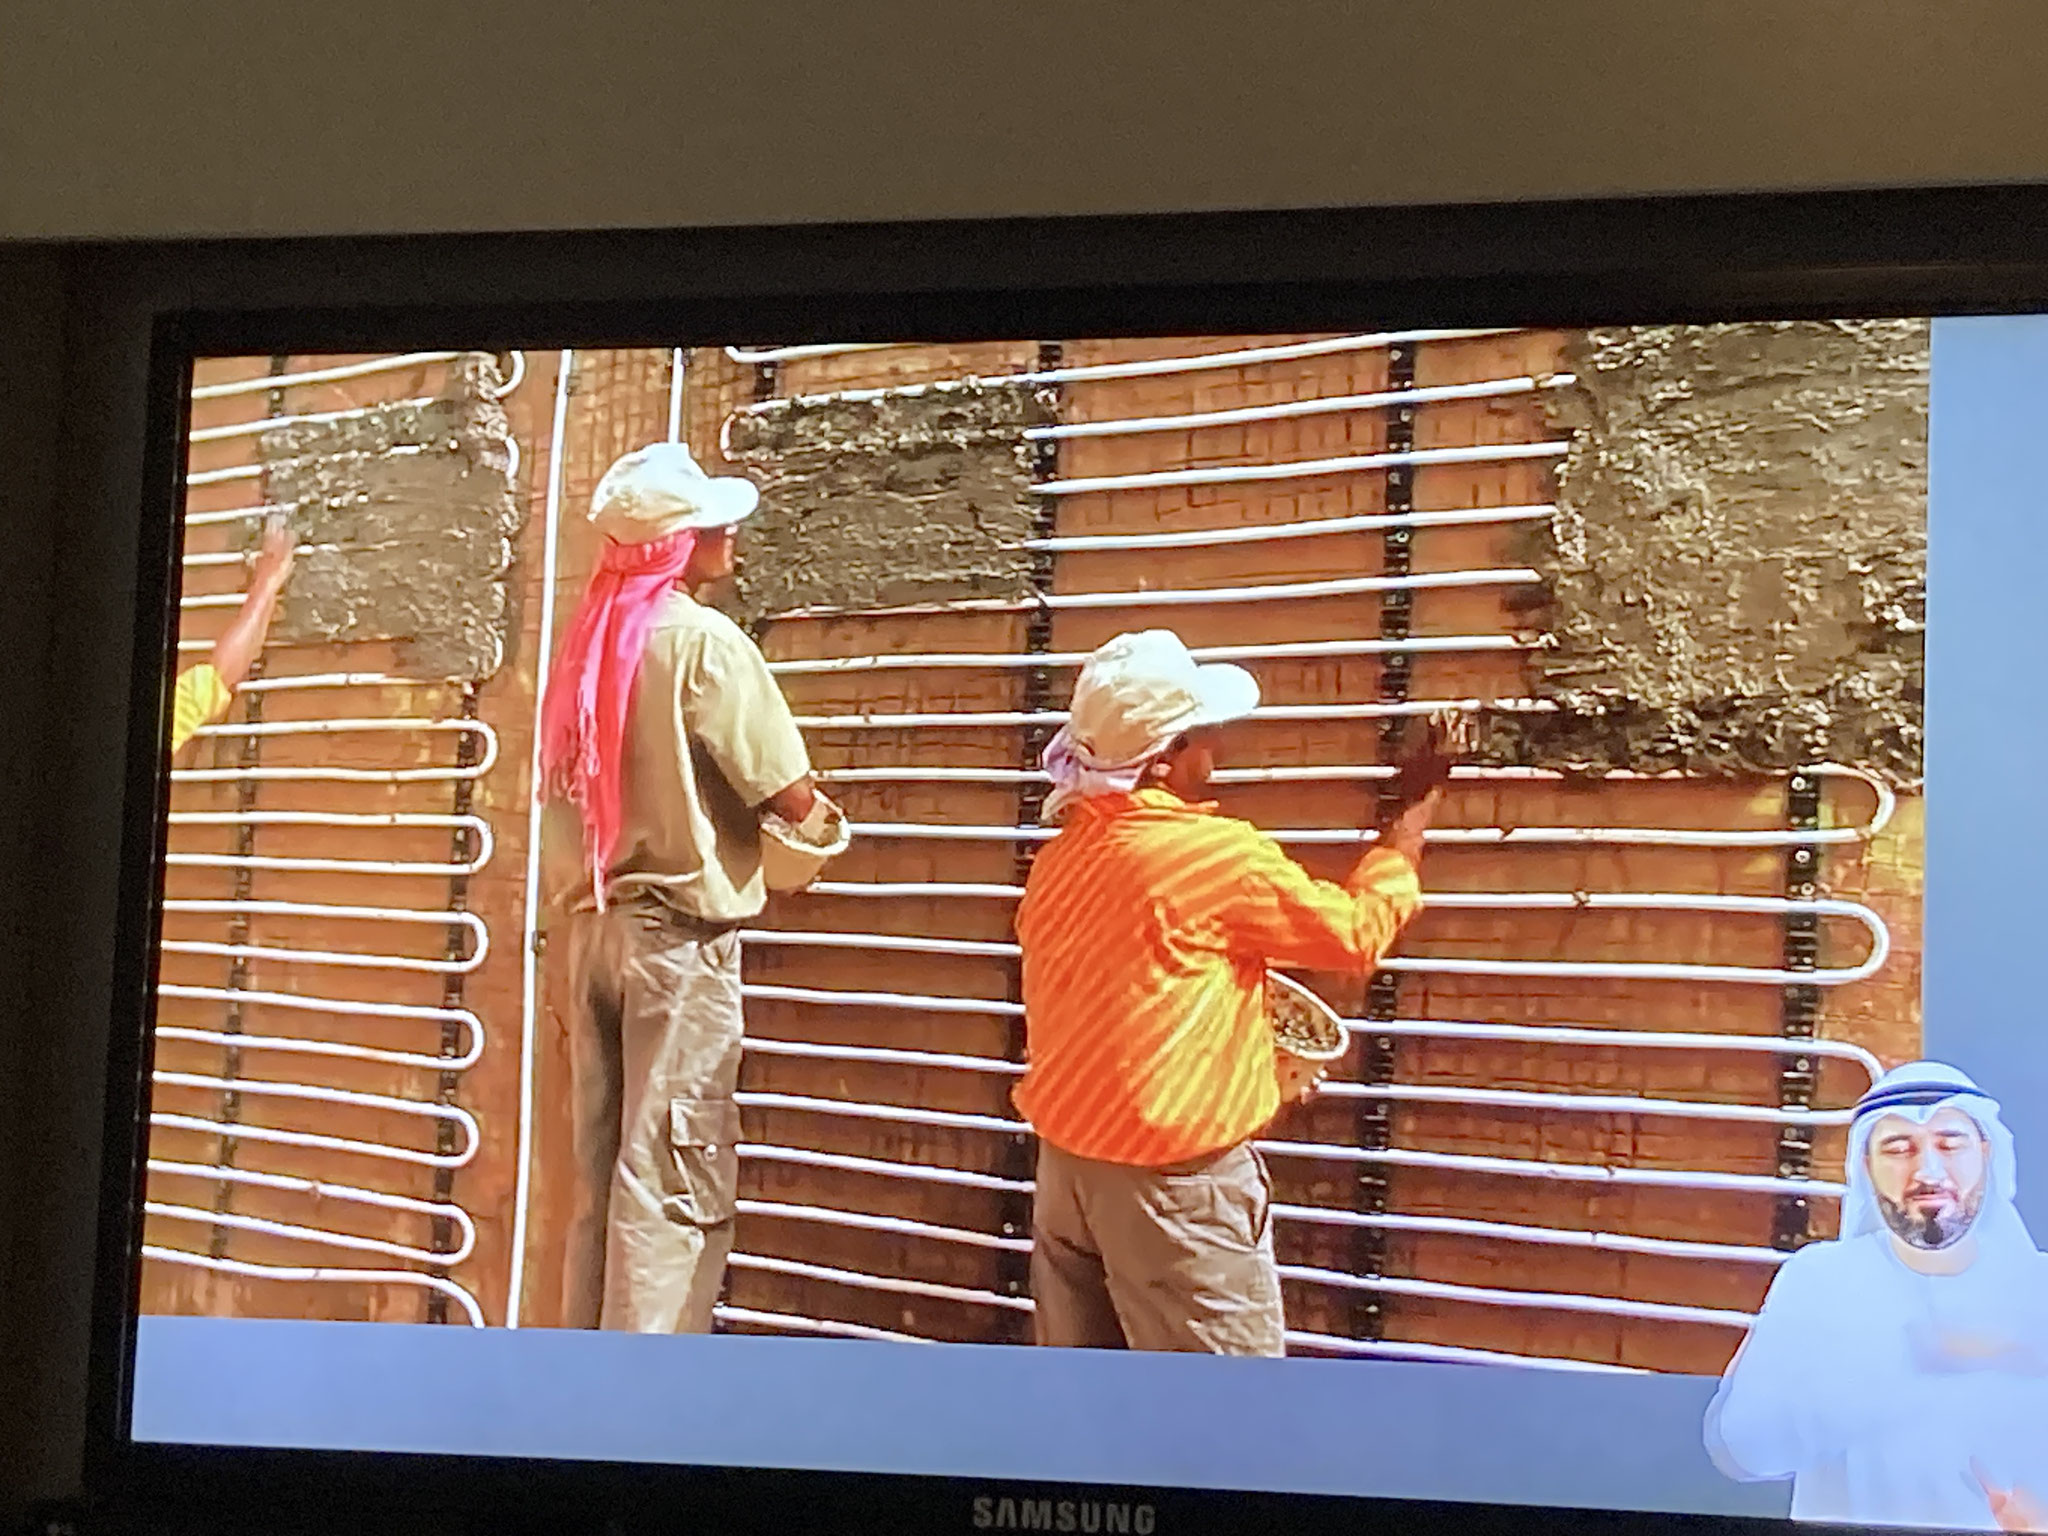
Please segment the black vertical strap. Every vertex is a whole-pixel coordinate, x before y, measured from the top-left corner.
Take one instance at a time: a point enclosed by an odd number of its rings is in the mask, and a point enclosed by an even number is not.
[[[757,402],[778,398],[780,366],[774,360],[758,362],[755,367],[754,391]]]
[[[1392,1143],[1391,1104],[1386,1099],[1361,1099],[1356,1127],[1358,1146],[1373,1150],[1386,1150]],[[1402,587],[1380,593],[1379,639],[1405,642],[1412,632],[1412,592]],[[1394,1080],[1396,1065],[1394,1036],[1368,1033],[1361,1052],[1361,1081],[1382,1086]],[[1411,696],[1411,654],[1403,648],[1381,654],[1379,700],[1388,704],[1405,703]],[[1368,1020],[1392,1020],[1400,1011],[1399,974],[1382,968],[1371,975],[1364,1009]],[[1354,1193],[1359,1212],[1383,1215],[1390,1202],[1389,1183],[1382,1164],[1360,1163]],[[1383,1274],[1388,1252],[1384,1228],[1359,1226],[1352,1258],[1358,1274],[1373,1278]],[[1387,528],[1382,539],[1381,575],[1403,577],[1412,570],[1412,529],[1404,524]],[[1386,452],[1403,454],[1413,449],[1415,419],[1413,405],[1397,402],[1385,408],[1384,435]],[[1413,469],[1408,464],[1393,464],[1385,473],[1383,511],[1395,517],[1413,512]],[[1384,1313],[1379,1293],[1360,1291],[1352,1322],[1354,1335],[1369,1339],[1384,1336]],[[1412,344],[1395,344],[1388,349],[1386,387],[1390,393],[1412,389],[1415,376],[1415,352]],[[1379,759],[1383,764],[1395,760],[1406,735],[1406,716],[1388,715],[1381,725]],[[1383,781],[1379,797],[1382,820],[1392,808],[1391,781]]]
[[[1791,982],[1784,986],[1781,1003],[1781,1034],[1791,1040],[1811,1041],[1819,1035],[1820,988],[1811,982]],[[1820,933],[1818,915],[1810,910],[1787,912],[1783,925],[1783,968],[1795,972],[1812,972],[1819,963]],[[1817,1085],[1817,1061],[1813,1055],[1787,1052],[1779,1057],[1779,1103],[1785,1108],[1812,1109]],[[1786,824],[1796,832],[1819,829],[1821,804],[1820,774],[1803,767],[1787,777]],[[1810,1200],[1802,1195],[1782,1194],[1776,1201],[1773,1216],[1773,1246],[1788,1251],[1801,1247],[1810,1237]],[[1794,901],[1812,901],[1819,895],[1820,851],[1818,844],[1798,843],[1786,850],[1785,894]],[[1781,1178],[1804,1179],[1812,1176],[1812,1132],[1806,1125],[1788,1124],[1780,1127],[1777,1144],[1777,1172]]]
[[[458,824],[451,837],[451,862],[458,869],[450,878],[449,911],[466,913],[470,876],[459,871],[476,856],[477,845],[470,827]],[[472,770],[479,759],[479,735],[473,730],[457,732],[456,766],[462,770]],[[467,924],[449,925],[445,955],[449,961],[466,960],[473,944]],[[439,1055],[450,1059],[460,1054],[465,1042],[465,1028],[453,1018],[443,1020]],[[444,973],[442,1007],[456,1010],[464,1005],[466,973],[452,969]],[[475,802],[475,780],[466,773],[455,781],[451,810],[458,817],[470,815]],[[432,1217],[431,1248],[439,1254],[454,1249],[458,1237],[449,1217]],[[442,1105],[455,1105],[460,1087],[460,1072],[443,1069],[438,1076],[436,1099]],[[458,1150],[455,1123],[445,1118],[436,1121],[436,1152],[444,1158]],[[450,1204],[454,1191],[454,1169],[443,1165],[434,1172],[434,1200]],[[441,1323],[448,1321],[448,1298],[432,1289],[426,1293],[426,1313],[428,1322]],[[466,722],[478,718],[478,689],[474,683],[464,685],[461,714]],[[448,1272],[445,1266],[435,1271],[445,1278]]]
[[[1056,728],[1046,722],[1027,723],[1022,730],[1021,765],[1027,775],[1018,794],[1018,828],[1024,833],[1037,828],[1050,785],[1036,777],[1042,755]],[[1054,668],[1041,661],[1025,668],[1019,709],[1032,715],[1055,708]],[[1023,448],[1034,488],[1059,477],[1058,439],[1028,439]],[[1063,415],[1063,395],[1056,384],[1034,386],[1026,418],[1033,427],[1057,426]],[[1042,603],[1034,603],[1026,618],[1024,648],[1033,657],[1045,657],[1052,649],[1052,611]],[[1016,1190],[1003,1195],[1000,1226],[1005,1237],[1028,1237],[1031,1230],[1031,1197]],[[1002,1249],[999,1263],[1000,1289],[1011,1297],[1029,1294],[1029,1261],[1026,1253]],[[1013,1133],[1004,1160],[1004,1176],[1022,1183],[1034,1178],[1035,1162],[1031,1137]],[[1030,550],[1029,578],[1032,592],[1042,597],[1053,589],[1055,556],[1051,550]],[[1032,537],[1048,539],[1057,532],[1056,500],[1041,491],[1034,496]],[[1014,882],[1020,886],[1027,880],[1038,842],[1021,835],[1015,845]],[[1011,1022],[1006,1056],[1019,1064],[1026,1060],[1026,1022],[1020,1017]],[[1049,372],[1062,366],[1062,345],[1049,342],[1038,345],[1036,371]],[[1021,1002],[1021,962],[1011,980],[1010,1001]]]
[[[258,785],[251,771],[260,764],[260,735],[243,735],[237,764],[245,771],[236,784],[236,808],[242,818],[235,825],[237,863],[233,878],[233,899],[239,904],[252,900],[253,870],[248,862],[256,852],[256,828],[247,818],[258,805]],[[250,943],[252,926],[246,906],[238,906],[231,916],[228,942],[238,950]],[[249,989],[247,956],[237,952],[232,958],[226,988],[232,994]],[[239,1035],[245,1028],[243,1005],[232,995],[225,1006],[224,1034]],[[240,694],[246,723],[259,724],[263,721],[263,692],[253,691]],[[240,1093],[230,1088],[223,1093],[222,1119],[229,1127],[239,1122],[241,1103]],[[240,1142],[227,1132],[221,1135],[218,1164],[227,1168],[234,1167]],[[233,1210],[234,1183],[223,1178],[215,1190],[215,1211],[224,1214]],[[221,1076],[229,1082],[239,1080],[241,1057],[239,1047],[227,1047]],[[286,392],[279,386],[266,394],[266,417],[274,418],[285,414]],[[209,1236],[209,1253],[217,1259],[226,1257],[229,1231],[216,1225]],[[275,354],[270,359],[270,373],[277,376],[289,371],[289,357]],[[260,650],[250,664],[249,677],[263,676],[263,657]],[[263,521],[254,523],[259,546]],[[250,530],[244,525],[244,543]]]

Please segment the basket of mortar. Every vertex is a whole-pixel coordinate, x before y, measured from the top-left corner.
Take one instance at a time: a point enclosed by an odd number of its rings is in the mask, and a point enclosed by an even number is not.
[[[1267,974],[1267,1006],[1275,1038],[1277,1075],[1282,1103],[1291,1102],[1315,1087],[1333,1061],[1343,1054],[1349,1041],[1340,1016],[1311,990],[1271,970]]]

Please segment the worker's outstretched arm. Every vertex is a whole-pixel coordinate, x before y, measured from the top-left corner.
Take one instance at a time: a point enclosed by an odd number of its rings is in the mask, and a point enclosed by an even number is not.
[[[259,552],[255,560],[249,590],[236,616],[216,642],[211,659],[214,670],[230,693],[246,680],[265,642],[278,599],[290,573],[294,552],[291,534],[284,518],[273,516],[266,524]]]

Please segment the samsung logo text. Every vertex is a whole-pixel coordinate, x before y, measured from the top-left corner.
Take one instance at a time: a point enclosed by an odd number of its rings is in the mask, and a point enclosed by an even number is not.
[[[1155,1536],[1156,1517],[1153,1505],[1121,1502],[977,1497],[972,1504],[972,1526],[977,1530],[1009,1530],[1059,1533],[1063,1536]]]

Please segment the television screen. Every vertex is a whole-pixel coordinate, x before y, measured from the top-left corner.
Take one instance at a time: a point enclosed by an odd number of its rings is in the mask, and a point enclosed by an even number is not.
[[[1033,1494],[1052,1480],[1996,1530],[2048,1527],[2048,1276],[2018,1196],[2048,1170],[2037,1022],[1944,970],[1922,996],[1923,933],[1969,920],[1969,884],[1927,884],[1927,761],[1942,773],[1941,828],[2017,814],[1927,733],[1926,648],[1963,643],[1985,540],[1951,530],[2025,498],[2012,455],[2048,398],[2048,320],[1990,317],[881,344],[717,345],[201,357],[191,370],[132,1434],[150,1443],[948,1475],[995,1481],[970,1507],[976,1529],[1147,1531],[1150,1506]],[[2024,709],[2012,675],[1939,711]]]

